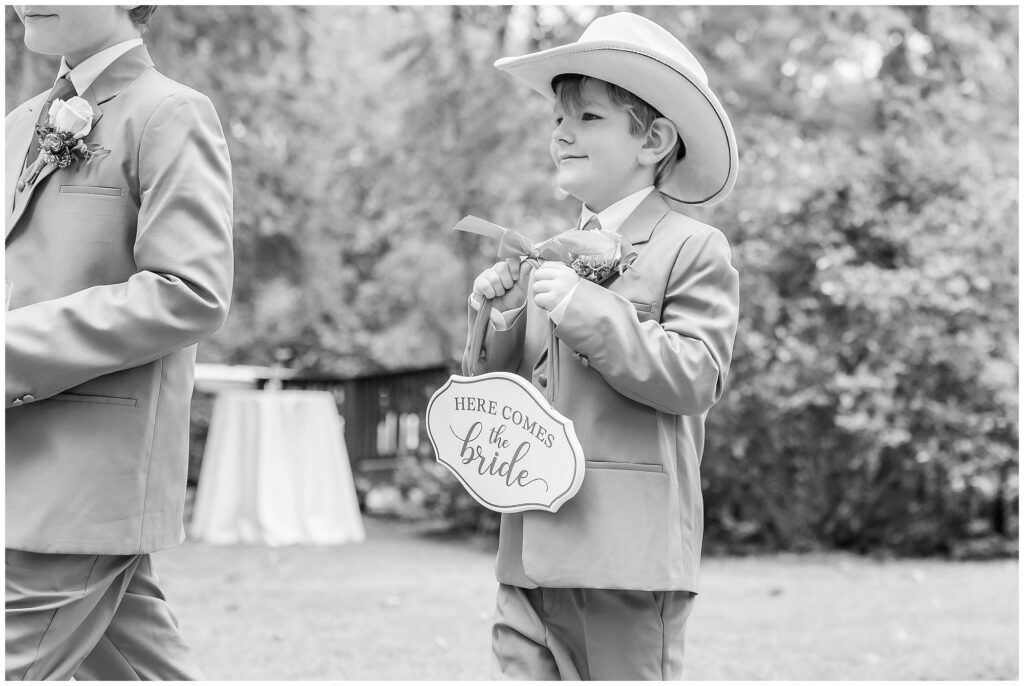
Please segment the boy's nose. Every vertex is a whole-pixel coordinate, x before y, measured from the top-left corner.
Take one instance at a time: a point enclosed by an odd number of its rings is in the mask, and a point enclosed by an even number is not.
[[[574,138],[574,133],[571,127],[565,119],[561,123],[556,126],[552,134],[552,139],[558,141],[571,142]]]

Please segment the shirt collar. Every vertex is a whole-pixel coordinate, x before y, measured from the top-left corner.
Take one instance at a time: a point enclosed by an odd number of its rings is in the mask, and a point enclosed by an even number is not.
[[[67,73],[79,96],[89,89],[95,81],[113,62],[133,48],[143,44],[143,38],[133,38],[111,46],[82,61],[79,65],[71,69],[66,60],[62,57],[57,79],[63,78]]]
[[[614,203],[600,213],[595,213],[584,205],[582,209],[579,227],[583,227],[588,220],[596,214],[603,230],[617,233],[622,225],[629,216],[654,189],[653,184],[640,190]]]

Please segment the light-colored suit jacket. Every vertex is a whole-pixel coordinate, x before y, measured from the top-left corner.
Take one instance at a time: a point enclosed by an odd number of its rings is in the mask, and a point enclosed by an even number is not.
[[[6,547],[49,553],[135,554],[166,548],[182,541],[190,405],[197,342],[218,328],[226,317],[232,286],[232,190],[228,151],[216,112],[207,97],[156,72],[145,46],[138,46],[115,61],[82,96],[94,107],[93,129],[84,140],[110,150],[110,154],[60,170],[48,165],[34,184],[19,189],[22,167],[45,92],[18,107],[6,117],[6,279],[14,283],[6,325]]]
[[[620,231],[635,247],[639,255],[629,270],[600,286],[585,280],[579,285],[555,331],[559,343],[560,370],[555,408],[572,420],[587,462],[581,490],[556,513],[534,511],[502,515],[497,566],[499,582],[521,586],[697,591],[697,576],[703,529],[703,508],[699,467],[703,451],[705,415],[723,394],[738,321],[738,274],[731,264],[729,246],[721,231],[671,210],[660,193],[652,192],[625,221]],[[551,371],[547,363],[548,316],[530,300],[508,330],[496,331],[492,322],[486,333],[481,371],[512,370],[545,390]],[[462,365],[468,371],[468,346]]]

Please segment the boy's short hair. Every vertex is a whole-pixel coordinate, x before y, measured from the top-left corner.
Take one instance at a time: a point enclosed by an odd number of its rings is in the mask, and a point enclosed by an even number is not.
[[[617,85],[592,77],[580,74],[562,74],[552,79],[552,87],[562,107],[571,112],[577,112],[585,106],[582,93],[585,84],[589,81],[593,81],[603,86],[613,105],[631,115],[630,134],[637,137],[646,136],[655,120],[664,117],[658,110],[628,90]],[[677,162],[685,157],[685,145],[681,136],[677,136],[676,145],[659,162],[655,169],[655,186],[659,186],[662,180],[670,175]]]
[[[134,25],[141,28],[146,26],[153,13],[157,10],[158,6],[137,6],[129,10],[129,15]]]

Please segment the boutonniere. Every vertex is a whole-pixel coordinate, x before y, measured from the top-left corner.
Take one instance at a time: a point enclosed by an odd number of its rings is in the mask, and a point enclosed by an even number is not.
[[[630,267],[637,257],[637,252],[626,238],[616,233],[602,230],[573,231],[562,235],[562,239],[567,242],[570,251],[568,265],[582,278],[599,284],[605,281],[614,273],[622,274]]]
[[[96,157],[102,156],[111,152],[101,146],[86,144],[83,139],[91,131],[93,120],[92,106],[83,98],[76,96],[66,101],[57,98],[49,108],[47,125],[35,127],[40,149],[39,155],[34,163],[27,183],[32,185],[44,167],[51,164],[59,168],[66,168],[75,160],[83,161],[87,163]]]

